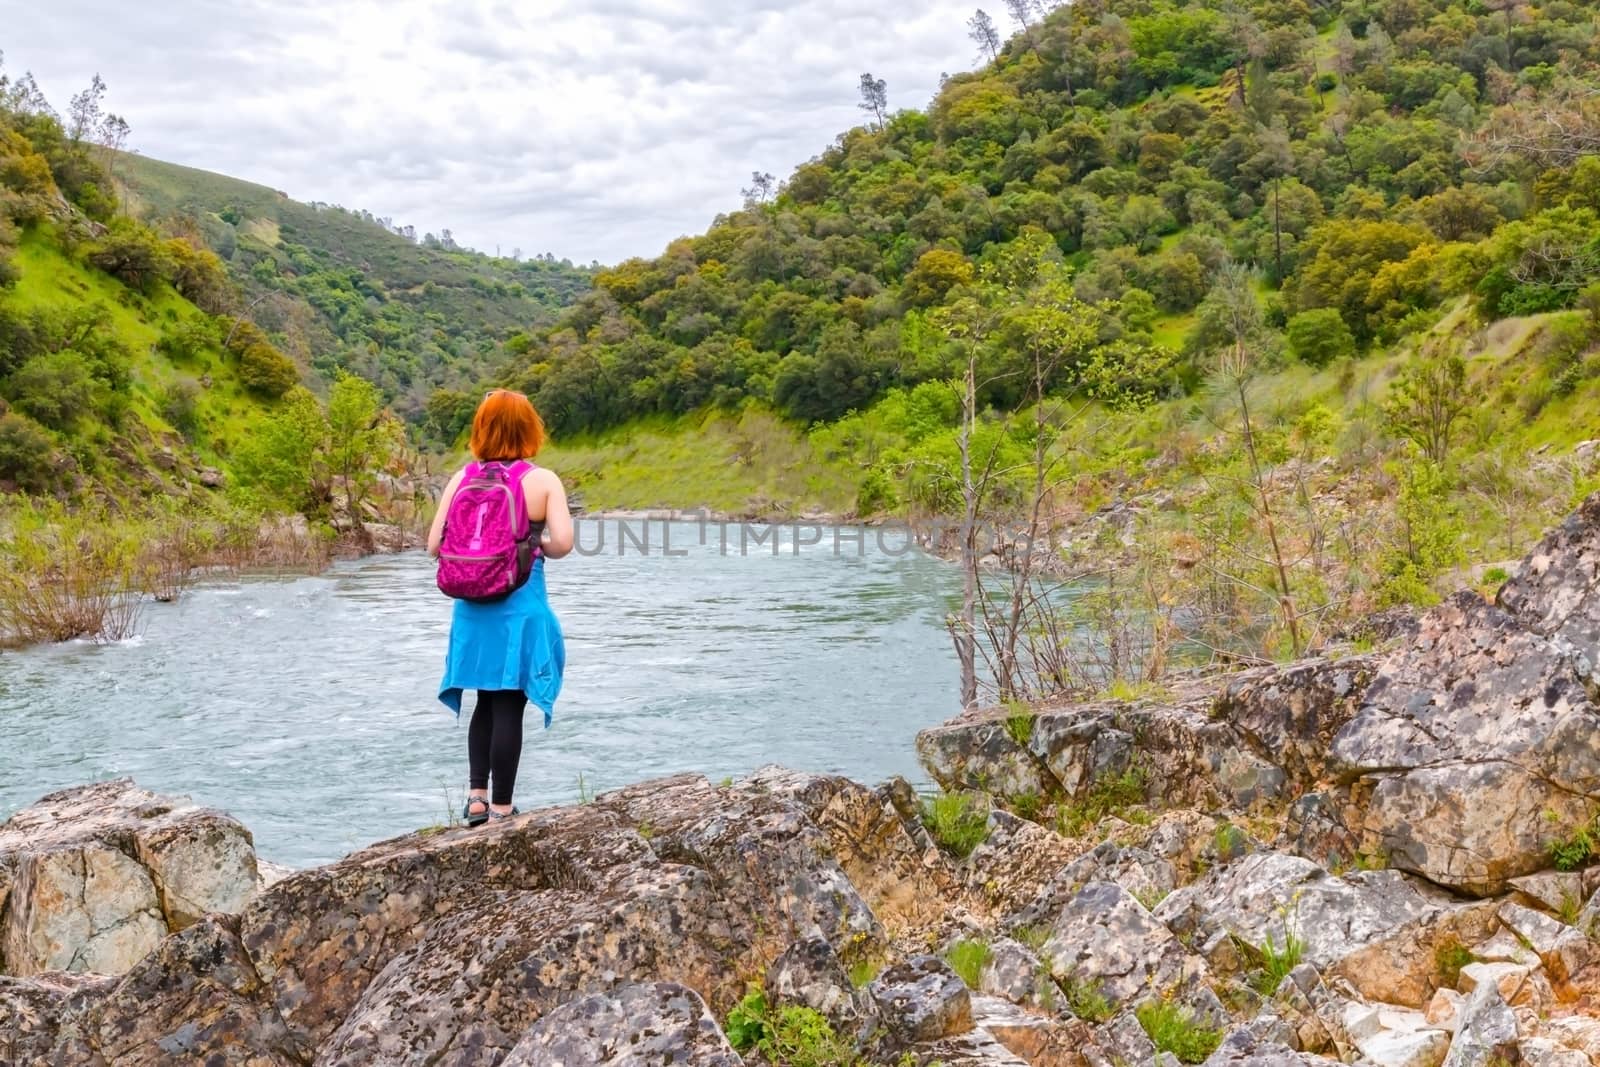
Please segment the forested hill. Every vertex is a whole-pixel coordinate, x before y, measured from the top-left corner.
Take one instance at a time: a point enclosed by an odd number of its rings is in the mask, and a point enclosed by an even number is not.
[[[590,271],[542,254],[529,259],[492,256],[458,247],[449,233],[416,235],[413,228],[335,205],[301,203],[265,186],[127,153],[116,155],[112,171],[128,194],[129,210],[157,227],[193,235],[219,254],[250,306],[250,313],[288,352],[327,376],[344,369],[377,383],[396,411],[439,444],[447,444],[471,388],[523,349],[527,332],[544,325],[590,286]],[[434,418],[430,421],[426,403],[436,393]]]
[[[758,181],[745,207],[651,260],[632,260],[597,275],[595,289],[540,337],[520,376],[560,431],[599,429],[641,415],[760,397],[801,421],[830,420],[870,404],[892,387],[955,376],[968,345],[979,345],[1000,383],[1030,349],[1029,307],[1064,308],[1061,278],[1094,338],[1071,349],[1051,384],[1062,388],[1088,365],[1128,359],[1141,386],[1167,396],[1196,387],[1227,332],[1228,297],[1246,270],[1263,329],[1256,345],[1274,366],[1289,358],[1317,364],[1381,348],[1433,323],[1463,294],[1482,320],[1572,306],[1600,272],[1600,158],[1600,76],[1596,5],[1512,0],[1254,0],[1078,0],[1031,22],[1003,44],[985,15],[973,20],[984,68],[949,78],[927,111],[902,111],[848,132],[769,195]],[[1555,388],[1571,390],[1579,370],[1557,367]],[[1003,406],[1016,402],[1001,383],[986,398]]]

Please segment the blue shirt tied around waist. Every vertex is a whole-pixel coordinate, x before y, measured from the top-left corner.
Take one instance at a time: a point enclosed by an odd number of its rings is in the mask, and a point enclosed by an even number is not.
[[[559,623],[548,602],[544,577],[544,558],[536,558],[529,580],[507,598],[490,604],[456,600],[444,670],[438,699],[460,716],[463,690],[520,690],[543,711],[546,729],[551,725],[554,705],[560,691],[565,659],[564,641]]]

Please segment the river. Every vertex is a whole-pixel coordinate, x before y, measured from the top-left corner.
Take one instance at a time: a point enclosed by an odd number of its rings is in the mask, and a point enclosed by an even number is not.
[[[0,655],[0,819],[52,789],[125,774],[157,791],[184,794],[232,813],[252,829],[262,857],[296,867],[324,862],[373,841],[444,822],[460,812],[466,776],[466,714],[459,722],[435,699],[452,605],[432,587],[432,562],[417,553],[339,564],[320,576],[204,582],[172,604],[148,604],[138,637],[112,645],[77,643]],[[625,543],[620,519],[581,524],[580,553],[547,564],[547,587],[566,634],[568,657],[564,689],[548,732],[531,708],[516,800],[524,810],[675,771],[697,771],[716,779],[770,763],[847,775],[870,783],[898,773],[924,785],[911,744],[917,730],[956,713],[958,668],[942,623],[959,583],[953,567],[906,548],[900,535],[784,528],[757,545],[757,529],[630,520]]]

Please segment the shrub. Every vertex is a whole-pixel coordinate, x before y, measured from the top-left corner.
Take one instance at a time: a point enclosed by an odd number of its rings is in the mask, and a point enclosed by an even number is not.
[[[38,355],[27,361],[4,384],[4,391],[14,408],[47,427],[57,430],[69,430],[80,417],[94,410],[95,384],[88,361],[76,351],[66,350]]]
[[[247,347],[239,357],[239,373],[242,384],[250,391],[270,399],[280,399],[299,382],[299,372],[294,362],[276,348],[266,343],[256,342]]]
[[[924,799],[922,806],[923,821],[937,842],[948,851],[960,858],[966,858],[988,837],[988,801],[979,794],[959,792],[940,794]]]
[[[99,506],[70,511],[57,503],[41,505],[26,504],[13,510],[7,540],[0,543],[0,640],[23,643],[62,642],[84,637],[99,641],[122,640],[136,632],[140,609],[137,575],[142,530],[119,521]]]
[[[963,940],[954,944],[946,955],[946,961],[954,972],[973,990],[979,989],[982,971],[992,957],[992,951],[989,945],[983,941]]]
[[[192,440],[199,427],[198,401],[199,387],[195,382],[186,379],[175,382],[167,388],[162,399],[161,412],[162,418],[187,440]]]
[[[8,481],[24,493],[46,493],[56,488],[57,476],[54,441],[44,429],[25,415],[15,412],[0,413],[0,481]]]
[[[1309,366],[1323,368],[1338,359],[1353,355],[1356,347],[1354,338],[1340,313],[1335,308],[1318,308],[1297,314],[1288,321],[1287,328],[1288,347],[1294,357]]]
[[[766,1062],[794,1067],[860,1067],[861,1063],[848,1043],[837,1036],[824,1016],[810,1008],[791,1006],[773,1012],[761,988],[752,986],[746,996],[730,1011],[723,1030],[736,1051],[758,1053]]]
[[[119,218],[113,222],[104,236],[87,248],[86,259],[90,264],[116,277],[126,285],[143,293],[150,293],[158,282],[171,275],[174,265],[169,248],[154,232],[141,224],[125,218]]]
[[[1136,1018],[1159,1051],[1171,1053],[1184,1063],[1197,1064],[1204,1062],[1217,1048],[1222,1038],[1222,1031],[1203,1026],[1195,1020],[1190,1010],[1166,1001],[1150,1001],[1136,1008]]]

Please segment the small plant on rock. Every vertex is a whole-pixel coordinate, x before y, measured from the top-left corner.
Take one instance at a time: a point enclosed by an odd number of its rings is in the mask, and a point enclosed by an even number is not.
[[[764,1038],[767,1032],[768,1004],[762,987],[751,985],[746,994],[731,1010],[724,1023],[724,1032],[735,1049],[742,1052],[752,1049]]]
[[[1593,824],[1585,824],[1578,827],[1568,836],[1552,840],[1548,847],[1552,862],[1558,871],[1568,872],[1578,870],[1587,865],[1595,856],[1597,849],[1597,842]]]
[[[1437,944],[1434,954],[1435,970],[1442,988],[1455,989],[1458,985],[1461,973],[1464,968],[1474,962],[1474,956],[1466,946],[1458,939],[1451,937]]]
[[[1011,795],[1005,798],[1006,807],[1014,814],[1023,819],[1030,821],[1035,821],[1043,805],[1042,797],[1036,792],[1029,791]]]
[[[1006,734],[1018,745],[1024,748],[1028,747],[1032,737],[1036,716],[1028,706],[1019,702],[1012,702],[1007,705],[1008,713],[1004,723]]]
[[[1304,940],[1286,925],[1283,943],[1280,947],[1270,933],[1259,950],[1263,963],[1256,985],[1257,991],[1266,996],[1272,996],[1284,980],[1300,963],[1306,946]]]
[[[960,858],[968,857],[988,836],[988,800],[980,794],[966,793],[942,793],[925,799],[922,804],[922,817],[924,823],[937,842],[948,851]]]
[[[1136,1018],[1158,1050],[1171,1053],[1185,1064],[1202,1064],[1217,1048],[1222,1038],[1221,1030],[1207,1027],[1195,1020],[1190,1010],[1168,1001],[1149,1001],[1136,1008]]]
[[[1098,1023],[1108,1021],[1115,1013],[1115,1007],[1099,986],[1098,982],[1082,980],[1075,975],[1068,975],[1059,982],[1070,1013],[1087,1022]]]
[[[991,959],[993,954],[989,945],[983,941],[963,940],[954,944],[946,954],[946,961],[954,972],[963,980],[970,989],[976,990],[980,988],[982,971]]]
[[[1143,769],[1135,765],[1116,775],[1105,776],[1098,780],[1083,798],[1077,801],[1062,804],[1057,810],[1057,831],[1066,837],[1078,837],[1110,815],[1123,815],[1145,800],[1145,775]]]

